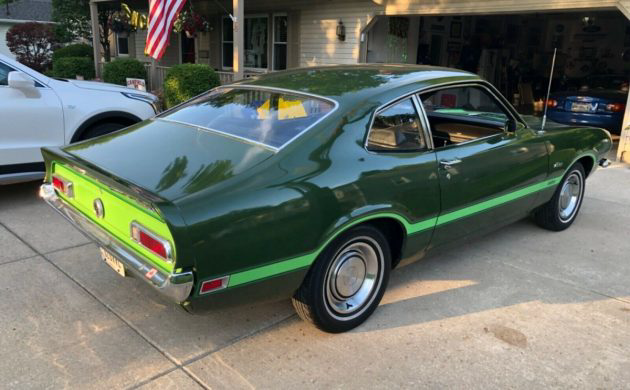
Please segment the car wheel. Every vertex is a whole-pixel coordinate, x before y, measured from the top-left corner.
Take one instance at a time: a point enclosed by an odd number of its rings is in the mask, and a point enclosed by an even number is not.
[[[338,237],[320,254],[300,287],[296,292],[292,300],[295,310],[302,319],[313,324],[323,331],[337,333],[349,330],[363,323],[377,307],[383,295],[388,283],[391,265],[390,247],[386,238],[379,230],[371,226],[366,225],[354,228]]]
[[[554,231],[561,231],[569,227],[574,221],[578,213],[582,203],[585,186],[585,172],[583,167],[580,163],[576,163],[567,172],[558,186],[552,199],[534,212],[534,219],[538,225],[546,229]]]
[[[115,122],[103,122],[105,123],[100,123],[93,126],[88,129],[80,136],[79,141],[81,141],[93,138],[107,134],[123,128],[128,126],[123,124]]]

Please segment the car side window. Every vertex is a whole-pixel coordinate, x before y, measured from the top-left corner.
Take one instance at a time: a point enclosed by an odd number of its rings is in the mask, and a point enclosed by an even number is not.
[[[7,86],[8,84],[8,75],[13,69],[3,63],[0,62],[0,86]]]
[[[496,98],[485,89],[479,86],[465,86],[448,88],[428,92],[420,95],[420,99],[425,111],[430,125],[433,141],[435,148],[469,141],[504,132],[506,121],[510,118]]]
[[[373,123],[368,136],[367,148],[371,151],[386,151],[390,152],[413,151],[417,151],[426,149],[426,143],[422,133],[422,129],[416,109],[411,98],[407,98],[387,108],[376,113]]]

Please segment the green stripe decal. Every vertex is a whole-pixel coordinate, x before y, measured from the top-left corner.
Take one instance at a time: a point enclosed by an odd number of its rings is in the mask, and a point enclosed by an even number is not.
[[[431,229],[439,225],[451,222],[492,208],[557,185],[561,181],[561,177],[544,181],[498,197],[442,215],[414,223],[411,223],[398,214],[389,212],[372,214],[355,220],[343,226],[315,251],[296,257],[240,272],[230,275],[228,287],[232,287],[303,268],[310,266],[329,243],[342,232],[353,226],[371,219],[387,217],[398,220],[404,227],[408,235]]]
[[[439,225],[472,215],[520,198],[542,190],[560,183],[561,178],[557,178],[544,181],[504,195],[455,211],[439,216],[436,224]]]

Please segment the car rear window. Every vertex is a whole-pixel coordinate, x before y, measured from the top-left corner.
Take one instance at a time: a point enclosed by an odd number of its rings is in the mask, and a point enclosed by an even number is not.
[[[176,121],[223,133],[262,144],[272,148],[280,148],[285,145],[334,109],[334,104],[328,101],[314,97],[262,89],[226,88],[220,88],[207,94],[194,99],[172,111],[168,111],[159,117],[163,119]]]

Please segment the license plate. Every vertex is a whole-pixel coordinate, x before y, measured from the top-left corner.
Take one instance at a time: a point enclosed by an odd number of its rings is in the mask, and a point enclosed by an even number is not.
[[[571,106],[571,111],[576,112],[593,112],[595,111],[593,106],[589,103],[578,103],[574,102]]]
[[[101,256],[104,261],[115,271],[120,275],[124,277],[125,275],[125,269],[123,263],[112,255],[112,254],[102,248],[100,248]]]

